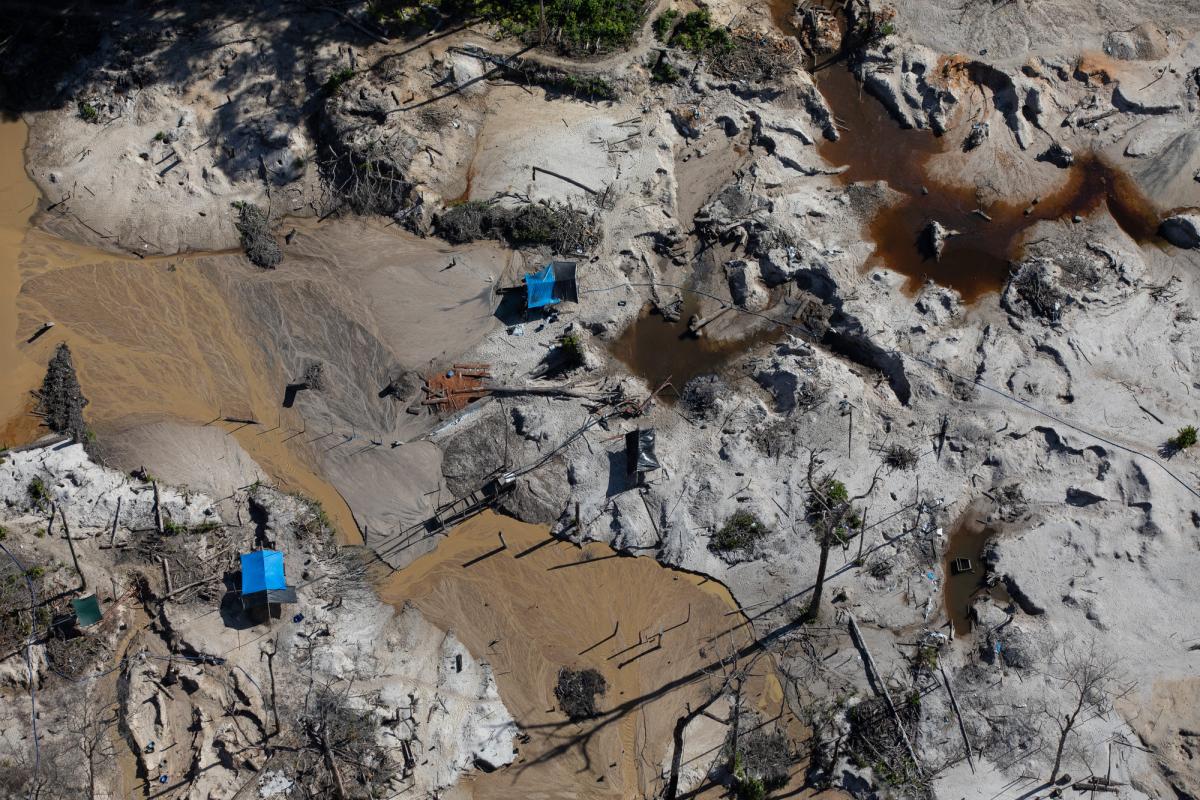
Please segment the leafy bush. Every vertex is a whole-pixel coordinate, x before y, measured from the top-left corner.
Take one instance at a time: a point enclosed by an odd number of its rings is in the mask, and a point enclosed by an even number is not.
[[[495,24],[502,34],[520,37],[532,43],[551,44],[566,53],[594,53],[628,45],[644,21],[648,7],[644,0],[433,0],[375,0],[370,7],[371,14],[382,24],[431,25],[437,23],[437,17],[478,17]]]
[[[728,52],[733,45],[729,32],[725,29],[713,26],[710,13],[707,9],[687,13],[673,29],[667,39],[668,44],[697,54],[711,52]]]
[[[830,519],[839,523],[837,532],[844,535],[847,529],[854,530],[862,524],[862,518],[855,509],[850,506],[850,498],[847,488],[843,482],[831,476],[825,476],[816,485],[816,489],[809,496],[806,502],[806,511],[811,521]]]
[[[1197,443],[1197,428],[1193,424],[1179,429],[1176,436],[1172,438],[1169,442],[1172,447],[1177,450],[1181,450],[1189,448]]]
[[[585,352],[583,342],[580,336],[574,333],[568,333],[559,340],[559,346],[566,363],[568,367],[577,367],[583,365],[585,358]]]
[[[674,28],[679,15],[678,9],[667,9],[655,19],[652,27],[656,39],[661,42],[666,42]]]
[[[769,530],[759,518],[751,512],[740,510],[733,514],[719,530],[711,538],[708,546],[712,552],[727,552],[746,549],[768,534]]]
[[[99,112],[94,106],[86,102],[80,102],[78,105],[78,113],[80,118],[86,122],[91,123],[97,123],[99,120]]]
[[[49,507],[51,499],[48,489],[44,481],[41,477],[34,477],[27,486],[27,493],[32,503],[36,508],[44,510]]]

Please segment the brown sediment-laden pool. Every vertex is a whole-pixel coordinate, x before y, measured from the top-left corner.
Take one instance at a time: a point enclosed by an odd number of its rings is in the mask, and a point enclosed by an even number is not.
[[[433,623],[456,634],[477,658],[491,663],[503,701],[529,739],[520,743],[515,764],[471,779],[457,790],[472,798],[621,798],[658,796],[664,762],[669,764],[674,721],[720,684],[720,659],[750,643],[752,634],[725,587],[704,577],[668,569],[649,557],[626,557],[597,542],[579,546],[552,538],[544,527],[526,524],[487,512],[454,529],[437,549],[381,582],[381,596],[396,607],[410,601]],[[572,724],[559,709],[554,693],[558,669],[597,669],[608,684],[595,719]],[[761,658],[743,696],[767,719],[775,718],[792,737],[802,733],[786,705],[771,659]],[[803,785],[802,763],[795,765],[793,787]],[[718,796],[724,787],[710,785],[699,797]]]

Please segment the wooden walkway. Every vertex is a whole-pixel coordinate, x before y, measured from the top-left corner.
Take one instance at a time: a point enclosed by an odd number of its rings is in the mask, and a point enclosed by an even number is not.
[[[513,484],[502,485],[496,478],[490,478],[487,482],[465,495],[454,499],[436,508],[430,517],[407,528],[381,534],[371,532],[366,543],[376,555],[394,570],[401,568],[411,561],[412,557],[407,551],[423,542],[446,534],[450,528],[497,504],[502,497],[512,489]]]

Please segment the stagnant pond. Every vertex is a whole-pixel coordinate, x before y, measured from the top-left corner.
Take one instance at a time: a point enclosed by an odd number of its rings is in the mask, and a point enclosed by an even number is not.
[[[973,628],[971,606],[977,597],[986,594],[1000,604],[1006,604],[1011,600],[1002,582],[990,586],[987,581],[987,571],[984,561],[988,546],[999,532],[978,519],[972,508],[968,508],[951,532],[944,558],[944,601],[946,612],[952,624],[954,636],[966,636]],[[961,565],[962,569],[956,567],[956,561]]]

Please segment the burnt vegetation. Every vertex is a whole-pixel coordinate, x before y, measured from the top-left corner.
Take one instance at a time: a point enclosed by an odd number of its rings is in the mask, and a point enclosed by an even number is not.
[[[595,669],[576,670],[563,667],[559,671],[554,692],[560,708],[572,721],[580,721],[595,717],[599,711],[596,699],[607,691],[607,683],[603,676]]]
[[[274,269],[282,261],[282,252],[273,234],[267,212],[252,203],[240,202],[235,205],[237,213],[236,226],[239,232],[242,246],[248,259],[257,266],[267,269]]]
[[[447,208],[436,220],[435,227],[439,236],[454,244],[461,244],[483,239],[500,239],[515,248],[545,246],[562,253],[588,252],[600,242],[599,222],[592,215],[570,206],[554,206],[543,203],[522,203],[514,207],[500,204],[494,201],[470,201]]]
[[[84,396],[76,374],[70,350],[67,344],[63,343],[58,346],[50,361],[40,390],[35,393],[38,402],[34,413],[41,417],[52,431],[70,435],[75,442],[87,442],[92,438],[83,416],[83,409],[89,402]]]

